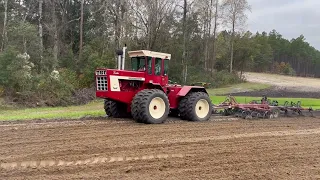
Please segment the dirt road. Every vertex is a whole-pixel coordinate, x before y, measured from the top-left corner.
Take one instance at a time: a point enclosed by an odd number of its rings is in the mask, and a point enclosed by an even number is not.
[[[249,121],[229,119],[231,121],[212,121],[201,123],[195,123],[170,120],[167,124],[159,125],[149,125],[139,124],[129,121],[101,120],[36,123],[0,124],[0,179],[116,179],[264,179],[320,179],[320,119],[313,118],[285,119],[278,120],[257,120]]]

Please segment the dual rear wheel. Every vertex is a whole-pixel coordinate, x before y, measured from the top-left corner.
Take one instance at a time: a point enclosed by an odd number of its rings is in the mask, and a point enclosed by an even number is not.
[[[167,118],[169,113],[169,102],[168,98],[164,92],[160,90],[156,89],[146,89],[148,90],[143,90],[136,94],[134,98],[133,99],[131,106],[131,112],[133,117],[137,122],[149,124],[160,124],[164,122]]]
[[[179,108],[180,118],[184,120],[195,121],[208,121],[212,113],[212,104],[210,99],[207,93],[203,92],[190,92],[187,96],[182,99],[179,104]]]
[[[156,89],[147,89],[141,91],[134,96],[131,106],[131,114],[134,120],[140,123],[153,124],[160,124],[165,122],[169,115],[170,111],[170,106],[169,101],[167,95],[163,91]],[[180,118],[184,120],[195,121],[205,121],[209,119],[211,115],[212,109],[212,105],[209,97],[207,93],[203,92],[191,92],[186,96],[181,98],[179,104],[178,109],[174,112],[180,115]],[[129,114],[127,111],[127,105],[122,103],[107,99],[106,98],[104,108],[106,113],[109,117],[120,118],[125,118],[129,116]]]
[[[137,122],[151,124],[160,124],[164,122],[168,117],[170,109],[169,101],[167,95],[163,91],[156,89],[144,90],[139,92],[133,99],[131,107],[132,116]],[[178,112],[180,114],[180,118],[184,120],[197,121],[205,121],[209,119],[211,115],[212,109],[212,105],[209,97],[207,93],[201,92],[190,92],[189,94],[181,99],[179,103]]]

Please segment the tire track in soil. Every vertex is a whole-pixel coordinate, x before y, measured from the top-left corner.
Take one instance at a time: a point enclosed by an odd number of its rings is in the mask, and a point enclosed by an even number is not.
[[[185,122],[170,123],[159,125],[146,125],[128,121],[119,124],[105,121],[84,121],[84,123],[72,122],[48,124],[44,123],[36,125],[26,123],[22,126],[0,126],[0,177],[7,179],[88,179],[92,178],[103,179],[195,179],[223,178],[228,179],[294,179],[314,179],[316,174],[320,175],[320,144],[318,140],[320,132],[320,121],[313,118],[294,118],[290,119],[282,118],[278,120],[241,120],[234,122],[225,121],[221,122],[212,120],[203,123]],[[169,156],[166,158],[159,158],[161,154]]]
[[[50,120],[47,122],[46,120],[42,121],[38,121],[36,122],[31,120],[21,121],[0,121],[0,128],[5,127],[24,127],[31,128],[47,126],[48,127],[52,127],[64,125],[73,126],[78,126],[82,124],[84,125],[87,124],[93,124],[91,123],[98,124],[108,125],[127,124],[137,124],[136,122],[131,119],[118,119],[101,118],[94,120],[90,119],[78,120],[70,120],[66,119],[62,120]],[[222,116],[213,116],[206,122],[225,121],[233,121],[240,120],[239,118]],[[186,123],[189,121],[180,120],[179,118],[175,118],[169,117],[164,124]]]
[[[167,159],[180,158],[189,157],[193,155],[173,154],[159,154],[157,155],[147,155],[139,157],[108,157],[110,158],[104,157],[97,157],[84,160],[68,161],[57,160],[55,161],[51,160],[37,161],[28,161],[20,162],[4,163],[0,164],[1,168],[6,170],[23,169],[30,168],[34,169],[38,168],[53,167],[60,166],[58,167],[71,166],[92,165],[100,164],[105,163],[112,163],[116,162],[135,161],[148,160],[159,159]]]
[[[102,157],[98,157],[91,159],[84,160],[68,161],[33,161],[6,163],[1,163],[0,167],[4,169],[26,168],[28,167],[32,168],[36,168],[58,166],[64,166],[85,165],[89,165],[110,162],[108,163],[117,162],[137,160],[149,160],[157,158],[157,159],[176,158],[181,158],[190,156],[192,155],[174,154],[171,155],[165,154],[161,155],[155,155],[157,156],[152,155],[139,157],[114,157],[108,158]],[[242,134],[226,135],[209,137],[201,138],[192,138],[167,141],[168,142],[162,143],[167,145],[169,144],[173,145],[179,143],[196,143],[206,141],[223,140],[238,139],[243,138],[266,137],[275,137],[290,136],[309,135],[320,134],[320,128],[316,129],[297,130],[285,131],[274,131],[270,132],[248,133]],[[158,144],[162,144],[160,141]]]

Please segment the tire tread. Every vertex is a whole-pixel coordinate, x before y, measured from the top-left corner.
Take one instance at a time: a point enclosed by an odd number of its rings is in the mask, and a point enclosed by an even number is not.
[[[160,97],[164,99],[165,103],[166,101],[169,106],[169,102],[167,97],[165,93],[162,91],[158,89],[145,89],[147,90],[143,90],[137,93],[133,99],[131,107],[131,111],[133,118],[134,119],[138,122],[141,123],[152,124],[156,124],[164,122],[157,122],[152,119],[149,115],[146,110],[150,107],[149,106],[150,97],[156,94]],[[166,113],[165,115],[165,119],[167,117],[168,113]],[[169,108],[168,106],[167,109]]]
[[[194,110],[194,106],[196,105],[198,99],[203,98],[201,99],[205,99],[208,101],[210,108],[209,114],[212,110],[212,104],[209,97],[207,93],[203,92],[191,92],[180,101],[178,109],[179,109],[180,117],[181,119],[186,120],[195,121],[199,121],[199,119],[196,114]],[[210,118],[211,115],[204,119],[207,120]]]

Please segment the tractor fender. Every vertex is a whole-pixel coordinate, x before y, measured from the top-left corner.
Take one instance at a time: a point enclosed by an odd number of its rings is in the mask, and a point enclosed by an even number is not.
[[[158,83],[150,83],[150,85],[149,83],[147,87],[151,89],[157,89],[161,90],[166,93],[166,91],[167,89],[163,87]]]
[[[190,92],[203,92],[207,93],[206,89],[204,87],[198,86],[183,86],[178,93],[177,96],[183,97],[185,96]]]

